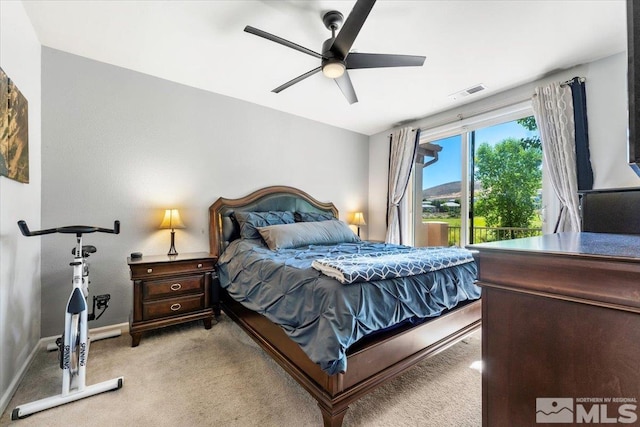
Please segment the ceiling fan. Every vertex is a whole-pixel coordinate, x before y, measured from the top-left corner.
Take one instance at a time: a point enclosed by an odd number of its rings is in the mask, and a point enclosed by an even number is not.
[[[423,56],[349,52],[365,21],[374,5],[376,0],[358,0],[345,22],[342,13],[335,11],[330,11],[324,14],[323,21],[326,28],[331,30],[332,36],[323,42],[321,54],[282,38],[250,26],[246,26],[244,31],[264,38],[315,57],[321,60],[321,65],[295,78],[272,90],[277,93],[321,71],[327,78],[333,78],[350,104],[358,102],[356,94],[347,70],[353,69],[414,66],[422,66],[425,60]]]

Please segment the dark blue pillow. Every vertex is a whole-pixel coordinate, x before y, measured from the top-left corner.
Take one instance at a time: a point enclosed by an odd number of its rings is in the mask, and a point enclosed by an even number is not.
[[[316,222],[323,221],[332,220],[336,219],[332,213],[326,212],[295,212],[294,214],[295,222]]]
[[[257,227],[263,227],[271,225],[286,224],[290,224],[295,222],[293,214],[291,211],[270,211],[266,212],[234,212],[234,216],[239,225],[240,237],[248,239],[257,239],[261,238],[260,234],[257,229]]]

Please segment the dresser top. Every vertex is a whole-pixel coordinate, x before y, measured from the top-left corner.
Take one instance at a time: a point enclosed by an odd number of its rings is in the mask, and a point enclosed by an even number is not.
[[[530,252],[556,254],[570,256],[587,256],[613,258],[628,261],[635,261],[640,262],[640,235],[631,235],[583,232],[579,233],[560,233],[520,239],[469,245],[468,249],[482,251]]]

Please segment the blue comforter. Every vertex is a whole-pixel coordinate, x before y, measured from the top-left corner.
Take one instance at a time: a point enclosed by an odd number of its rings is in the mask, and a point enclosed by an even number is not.
[[[311,359],[330,375],[347,370],[346,350],[354,343],[367,334],[390,327],[406,320],[434,317],[464,301],[479,299],[481,289],[475,285],[476,265],[472,262],[428,273],[405,277],[344,285],[312,268],[313,260],[344,254],[364,254],[388,250],[395,251],[402,250],[402,246],[366,242],[323,246],[310,246],[294,249],[269,250],[261,240],[240,239],[231,243],[219,259],[218,265],[221,286],[227,290],[229,295],[250,309],[261,314],[282,327],[292,340],[296,342]]]

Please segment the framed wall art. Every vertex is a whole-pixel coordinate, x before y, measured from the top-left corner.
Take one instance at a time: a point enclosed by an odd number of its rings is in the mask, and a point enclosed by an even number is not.
[[[24,183],[29,183],[28,123],[28,102],[12,80],[8,76],[0,67],[0,175]]]

